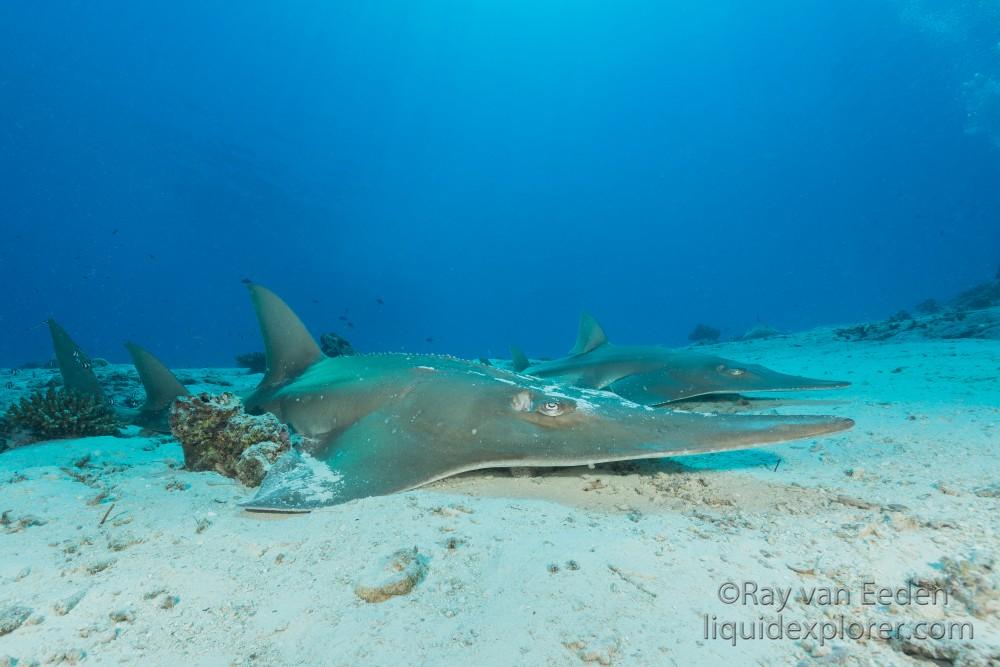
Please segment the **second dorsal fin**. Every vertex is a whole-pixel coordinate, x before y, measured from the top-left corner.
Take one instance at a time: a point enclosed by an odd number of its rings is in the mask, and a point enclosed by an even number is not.
[[[323,357],[321,350],[302,322],[281,298],[268,289],[256,284],[248,284],[264,341],[267,368],[258,388],[273,387],[284,383],[298,376],[317,360]]]
[[[608,341],[604,331],[594,318],[588,312],[583,312],[581,315],[578,337],[575,346],[570,352],[571,355],[578,355],[587,353],[607,343]]]
[[[158,412],[166,410],[177,397],[188,395],[188,391],[170,370],[151,353],[138,345],[128,342],[126,346],[130,354],[146,393],[146,401],[141,408],[141,412]]]

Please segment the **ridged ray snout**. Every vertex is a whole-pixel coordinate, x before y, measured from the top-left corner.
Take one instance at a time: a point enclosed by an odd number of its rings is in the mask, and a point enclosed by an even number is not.
[[[732,378],[733,385],[742,391],[787,391],[844,388],[849,386],[850,382],[845,381],[820,379],[781,373],[758,365],[752,365],[747,368],[745,386],[739,386],[740,377]]]
[[[834,416],[766,415],[721,415],[657,410],[634,421],[632,426],[647,431],[643,433],[622,434],[623,438],[634,437],[650,442],[647,446],[650,452],[654,451],[663,456],[674,456],[734,450],[820,436],[849,429],[854,425],[853,420]]]

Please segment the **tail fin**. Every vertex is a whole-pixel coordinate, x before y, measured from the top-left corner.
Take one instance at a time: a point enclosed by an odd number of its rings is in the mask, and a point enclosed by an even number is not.
[[[302,322],[282,299],[268,289],[256,284],[248,284],[249,288],[264,341],[267,367],[265,374],[258,387],[258,391],[280,385],[299,375],[314,362],[323,357],[321,350]]]
[[[126,346],[130,354],[146,393],[146,400],[140,411],[145,413],[162,412],[166,410],[178,396],[184,396],[190,394],[186,388],[167,367],[148,351],[134,343],[128,342]]]
[[[581,315],[578,337],[575,345],[569,354],[574,356],[589,352],[607,343],[608,340],[602,328],[593,317],[590,313],[584,312]]]
[[[72,340],[67,332],[54,319],[49,319],[47,323],[49,327],[56,356],[65,387],[69,389],[103,398],[104,393],[94,372],[91,361],[78,345]]]
[[[526,369],[530,364],[528,358],[520,348],[511,345],[510,350],[512,361],[512,367],[516,372],[520,372]]]

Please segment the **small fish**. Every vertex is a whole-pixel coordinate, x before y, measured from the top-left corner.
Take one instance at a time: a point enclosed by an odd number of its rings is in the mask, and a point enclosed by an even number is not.
[[[348,320],[347,316],[345,315],[340,315],[339,318],[342,321],[347,322]]]
[[[250,278],[246,277],[242,277],[241,282],[242,284],[249,285],[253,284],[253,282]]]
[[[425,342],[429,343],[433,343],[434,341],[435,340],[431,337],[426,337],[425,340]]]
[[[118,228],[114,228],[112,232],[112,235],[116,235],[119,233],[119,229]]]
[[[354,328],[354,324],[352,322],[348,321],[346,323],[349,328]]]
[[[379,298],[376,298],[376,303],[380,305],[384,305],[384,302],[382,298],[381,297],[377,297]]]
[[[321,302],[317,299],[313,298],[311,303],[318,304]]]

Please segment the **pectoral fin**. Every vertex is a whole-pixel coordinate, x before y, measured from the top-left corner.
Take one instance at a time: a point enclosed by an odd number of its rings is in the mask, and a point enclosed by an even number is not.
[[[243,506],[248,510],[286,512],[305,511],[367,497],[385,495],[414,488],[469,468],[466,464],[471,450],[467,447],[455,448],[407,428],[409,419],[392,411],[375,411],[351,427],[315,456],[297,452],[284,455],[269,471],[256,496]]]

